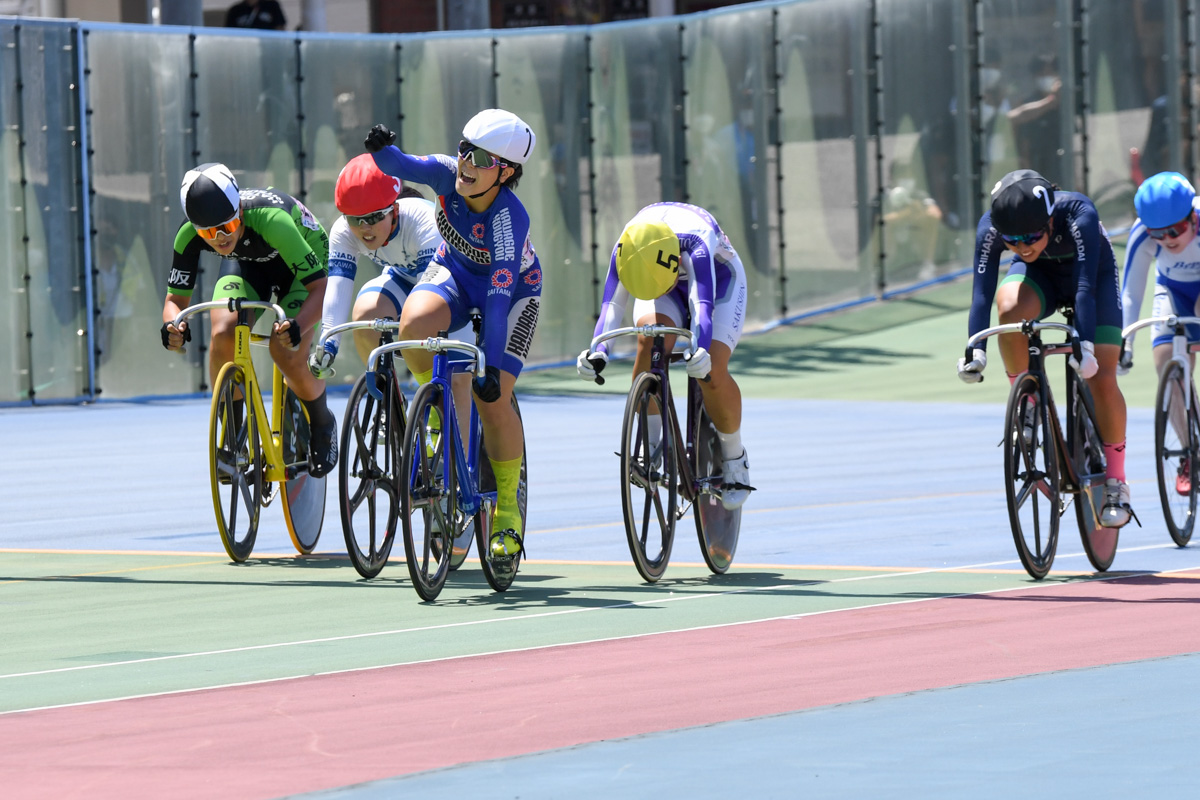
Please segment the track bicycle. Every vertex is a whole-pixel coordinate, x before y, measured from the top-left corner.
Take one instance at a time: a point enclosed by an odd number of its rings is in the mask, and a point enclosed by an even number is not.
[[[273,366],[271,413],[266,412],[249,345],[267,342],[270,335],[251,332],[255,308],[272,312],[279,323],[288,317],[282,308],[274,303],[232,298],[192,305],[180,312],[172,323],[177,328],[189,317],[200,312],[220,308],[237,313],[234,358],[220,369],[213,390],[209,427],[210,475],[215,515],[224,549],[234,562],[243,562],[251,555],[257,534],[261,511],[279,494],[289,535],[298,553],[310,554],[319,540],[324,517],[326,480],[309,475],[309,447],[310,427],[306,407],[285,382],[278,366]]]
[[[1068,309],[1065,323],[1025,321],[991,327],[971,336],[965,349],[970,361],[973,349],[986,338],[1003,333],[1020,333],[1028,337],[1029,367],[1013,381],[1006,409],[1003,446],[1006,497],[1013,536],[1022,565],[1034,579],[1043,579],[1051,568],[1057,547],[1060,518],[1074,499],[1077,520],[1085,553],[1097,571],[1107,571],[1115,557],[1120,529],[1102,527],[1099,522],[1104,500],[1106,462],[1091,394],[1084,380],[1068,365],[1066,371],[1066,427],[1061,425],[1044,362],[1045,355],[1074,354],[1078,361],[1082,358],[1081,346]],[[1062,343],[1042,343],[1041,331],[1062,331],[1069,339]]]
[[[685,339],[693,352],[695,344],[691,330],[655,324],[614,329],[592,339],[589,354],[603,342],[627,335],[653,338],[649,371],[636,375],[629,391],[623,418],[620,456],[622,507],[628,544],[636,569],[648,583],[660,580],[668,565],[674,539],[676,522],[692,509],[701,552],[708,567],[714,574],[724,574],[732,564],[740,530],[741,509],[728,510],[721,504],[722,456],[718,434],[704,406],[698,380],[688,377],[687,387],[686,444],[682,437],[668,376],[668,362],[682,358],[683,352],[666,353],[665,336],[672,335]],[[661,441],[651,441],[650,416],[661,416]],[[598,375],[595,382],[602,384],[605,380]]]
[[[1200,349],[1200,343],[1189,344],[1186,326],[1200,324],[1200,317],[1169,315],[1144,319],[1133,323],[1122,331],[1123,340],[1127,341],[1137,329],[1160,323],[1172,331],[1172,355],[1162,368],[1157,387],[1155,407],[1155,452],[1159,492],[1168,532],[1177,546],[1185,547],[1191,539],[1196,519],[1198,464],[1200,456],[1200,412],[1197,407],[1197,394],[1193,379],[1192,354]]]
[[[408,570],[419,597],[430,602],[440,594],[450,571],[461,563],[473,531],[485,579],[494,591],[505,592],[512,584],[520,559],[510,572],[500,573],[494,568],[489,543],[497,493],[486,454],[480,417],[472,401],[466,441],[462,436],[451,386],[454,375],[470,372],[481,378],[487,374],[483,349],[472,344],[447,338],[447,331],[436,337],[392,342],[373,349],[369,357],[365,376],[367,389],[378,400],[382,394],[375,377],[382,356],[407,349],[420,349],[434,353],[432,379],[418,388],[408,408],[400,460],[400,513]],[[523,532],[527,530],[527,460],[524,449],[517,493]],[[520,418],[520,407],[514,394],[511,403]],[[463,353],[469,357],[450,359],[450,353]],[[473,309],[473,322],[479,313]]]

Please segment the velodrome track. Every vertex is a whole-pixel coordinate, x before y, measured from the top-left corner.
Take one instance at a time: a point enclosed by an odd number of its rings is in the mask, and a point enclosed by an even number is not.
[[[1150,353],[1139,341],[1139,368],[1121,381],[1131,402],[1128,465],[1140,527],[1126,528],[1112,573],[1094,577],[1071,527],[1065,525],[1053,574],[1043,583],[1029,580],[1016,560],[1005,513],[999,440],[1007,382],[994,366],[982,386],[961,386],[953,371],[965,328],[965,283],[745,339],[736,356],[754,484],[735,565],[725,577],[708,574],[685,519],[666,578],[652,587],[640,582],[623,541],[615,456],[625,378],[596,391],[562,370],[526,374],[521,383],[530,465],[529,559],[509,593],[493,595],[470,560],[434,604],[419,603],[398,560],[373,581],[360,581],[345,558],[333,493],[317,555],[294,555],[277,506],[265,511],[255,555],[245,566],[229,565],[217,539],[207,483],[207,402],[197,400],[4,410],[0,416],[4,444],[0,589],[5,646],[0,655],[0,781],[10,797],[276,797],[313,792],[339,797],[761,796],[1009,796],[1036,794],[1192,796],[1199,772],[1192,754],[1200,703],[1189,689],[1200,651],[1200,548],[1175,549],[1163,528],[1153,477]]]

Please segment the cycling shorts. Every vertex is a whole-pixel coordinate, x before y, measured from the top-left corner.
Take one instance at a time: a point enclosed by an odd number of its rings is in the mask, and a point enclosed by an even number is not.
[[[1013,282],[1021,282],[1031,287],[1037,294],[1041,303],[1041,310],[1037,316],[1039,320],[1048,317],[1060,308],[1074,308],[1077,287],[1072,270],[1065,270],[1061,273],[1044,268],[1036,262],[1030,265],[1014,258],[1001,285]],[[1106,249],[1099,266],[1095,290],[1096,318],[1095,344],[1121,345],[1122,315],[1117,284],[1117,273],[1115,261],[1110,249]]]

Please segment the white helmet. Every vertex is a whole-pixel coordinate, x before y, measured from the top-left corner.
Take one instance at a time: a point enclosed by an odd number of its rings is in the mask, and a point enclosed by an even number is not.
[[[465,125],[462,134],[465,140],[498,157],[506,163],[514,165],[524,164],[532,153],[536,142],[536,136],[529,127],[516,115],[500,109],[485,109],[474,116]]]

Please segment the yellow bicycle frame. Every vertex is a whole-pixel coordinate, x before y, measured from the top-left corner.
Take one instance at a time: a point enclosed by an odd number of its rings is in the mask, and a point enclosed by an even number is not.
[[[266,412],[258,379],[250,353],[251,342],[268,340],[269,336],[252,333],[248,324],[238,324],[235,329],[235,347],[233,360],[222,367],[217,380],[219,386],[227,370],[237,368],[242,370],[249,395],[257,429],[263,450],[264,460],[264,480],[268,482],[281,482],[287,479],[282,450],[283,406],[284,390],[282,372],[273,364],[272,405],[270,416]]]

